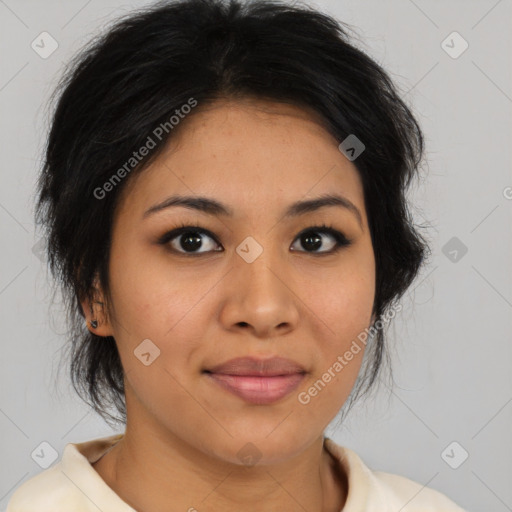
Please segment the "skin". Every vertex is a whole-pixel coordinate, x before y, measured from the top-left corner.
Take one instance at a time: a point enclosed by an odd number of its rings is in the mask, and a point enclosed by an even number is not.
[[[361,350],[306,406],[298,401],[298,393],[309,389],[371,323],[375,289],[375,259],[367,221],[362,184],[355,166],[338,149],[339,142],[324,129],[313,111],[262,100],[247,99],[234,101],[220,100],[204,109],[199,107],[182,122],[165,152],[145,171],[130,178],[115,214],[109,267],[110,303],[99,285],[96,289],[98,300],[108,305],[102,311],[96,303],[92,314],[100,322],[95,334],[115,337],[125,374],[127,421],[125,436],[92,467],[119,496],[136,510],[153,511],[289,511],[332,512],[342,510],[347,496],[347,480],[323,446],[323,432],[345,402],[355,382],[365,350]],[[307,375],[297,390],[269,406],[248,403],[214,384],[201,370],[237,357],[249,355],[261,357],[284,356],[306,367]],[[181,207],[171,207],[143,218],[144,211],[174,194],[211,196],[234,210],[233,218],[214,216]],[[332,254],[318,255],[297,236],[303,229],[325,223],[342,232],[353,243]],[[360,211],[362,225],[350,210],[339,207],[325,207],[288,220],[281,217],[285,208],[293,202],[336,192],[348,198]],[[172,243],[179,254],[157,243],[158,237],[182,224],[196,224],[214,233],[216,240],[202,233],[201,257],[186,255],[178,237]],[[264,248],[262,254],[249,264],[235,250],[250,235]],[[146,367],[133,352],[147,338],[160,349],[160,355]],[[261,456],[254,466],[245,466],[236,453],[250,441]],[[335,241],[323,231],[320,252],[331,250]],[[90,303],[81,304],[91,320]]]

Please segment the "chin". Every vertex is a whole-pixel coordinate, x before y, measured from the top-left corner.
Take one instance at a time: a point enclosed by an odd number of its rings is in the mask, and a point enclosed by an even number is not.
[[[233,437],[225,436],[218,440],[208,439],[208,452],[215,457],[231,464],[249,467],[257,465],[261,466],[278,464],[284,462],[297,455],[307,448],[318,436],[307,436],[298,424],[294,429],[294,433],[290,434],[290,429],[284,429],[278,433],[280,427],[278,422],[272,428],[248,429],[242,434],[236,435],[232,433]]]

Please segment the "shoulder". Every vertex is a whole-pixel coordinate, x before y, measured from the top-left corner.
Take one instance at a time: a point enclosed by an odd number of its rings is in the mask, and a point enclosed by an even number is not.
[[[64,509],[73,510],[77,512],[88,510],[87,505],[84,501],[84,497],[80,492],[66,476],[62,469],[62,463],[58,462],[54,466],[43,471],[25,482],[18,487],[12,495],[7,506],[6,512],[55,512],[56,507]]]
[[[343,512],[390,512],[399,510],[403,512],[467,512],[441,492],[402,476],[381,471],[375,471],[369,468],[355,452],[348,448],[337,444],[329,438],[325,438],[325,446],[338,462],[348,478],[348,492],[347,499]]]
[[[80,443],[69,443],[65,446],[61,459],[52,466],[44,470],[19,486],[11,496],[7,506],[6,512],[54,512],[58,510],[67,510],[75,512],[98,512],[98,510],[109,510],[109,512],[133,512],[131,508],[125,504],[101,478],[91,464],[97,460],[122,437],[122,433]]]
[[[444,494],[434,489],[399,475],[378,471],[372,472],[375,488],[381,495],[394,500],[401,507],[402,512],[467,512],[459,506]]]

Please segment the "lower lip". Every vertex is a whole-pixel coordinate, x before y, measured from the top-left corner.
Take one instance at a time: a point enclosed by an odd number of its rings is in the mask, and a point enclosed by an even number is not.
[[[208,373],[207,375],[223,388],[246,401],[251,403],[263,405],[272,403],[277,401],[291,393],[300,383],[306,374],[299,373],[276,376],[245,376]]]

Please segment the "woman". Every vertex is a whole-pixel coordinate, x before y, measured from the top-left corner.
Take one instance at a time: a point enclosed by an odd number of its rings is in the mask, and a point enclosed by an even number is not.
[[[266,2],[187,0],[156,5],[121,21],[77,58],[61,85],[39,184],[38,218],[48,229],[48,253],[51,269],[67,294],[72,332],[72,376],[75,389],[106,419],[117,419],[107,411],[113,406],[126,427],[123,434],[67,445],[60,462],[20,486],[11,498],[7,512],[64,510],[145,511],[309,511],[327,512],[463,510],[447,497],[406,478],[370,470],[356,453],[324,436],[324,430],[342,408],[344,413],[374,386],[385,352],[384,326],[393,316],[399,300],[416,276],[429,248],[410,221],[404,194],[422,159],[422,131],[385,72],[370,58],[350,44],[346,29],[329,17],[309,8]]]

